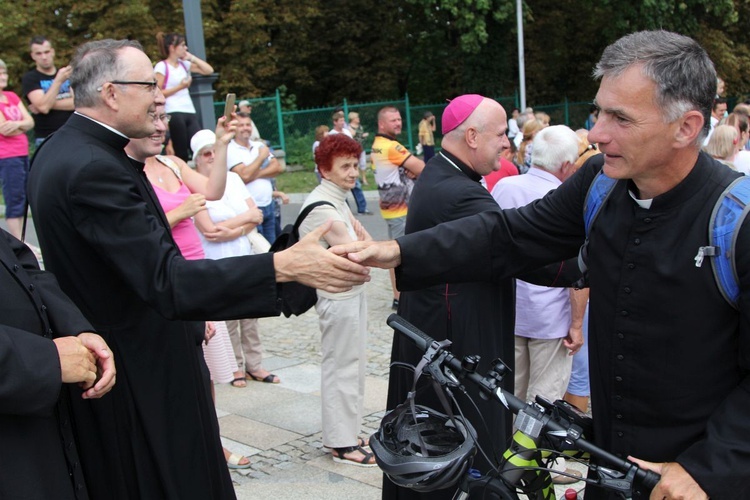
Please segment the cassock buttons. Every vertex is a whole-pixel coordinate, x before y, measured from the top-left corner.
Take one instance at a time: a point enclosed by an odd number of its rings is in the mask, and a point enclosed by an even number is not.
[[[621,438],[624,436],[624,433],[620,431],[618,433],[617,431],[617,436]]]
[[[16,264],[13,265],[13,271],[15,272],[19,272],[17,271],[21,268]]]
[[[632,290],[631,289],[630,287],[626,286],[625,286],[623,290],[624,290],[625,293],[630,294]]]
[[[624,358],[624,356],[620,354],[616,356],[617,360],[622,361]]]
[[[636,245],[640,245],[641,241],[640,238],[635,238],[634,243]]]
[[[629,314],[630,313],[626,310],[623,310],[622,309],[621,314],[623,317],[627,317]]]
[[[35,286],[34,284],[30,284],[29,283],[28,288],[30,291],[34,291],[35,290]]]
[[[644,223],[648,223],[647,224],[652,222],[652,218],[648,217],[646,218],[644,218],[643,221]]]
[[[627,267],[632,270],[633,269],[635,268],[635,264],[633,263],[629,263]]]
[[[621,376],[616,376],[615,379],[616,382],[622,382],[622,380],[623,380]]]
[[[618,332],[617,335],[618,338],[620,339],[624,339],[624,334],[622,332]]]

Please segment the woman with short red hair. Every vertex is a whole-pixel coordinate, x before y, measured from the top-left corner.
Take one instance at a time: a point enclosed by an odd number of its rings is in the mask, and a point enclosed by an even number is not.
[[[358,437],[362,416],[365,379],[367,331],[367,307],[363,284],[346,292],[330,293],[318,289],[316,306],[322,338],[321,390],[322,410],[323,445],[332,449],[333,461],[372,468],[376,464],[374,457],[367,447],[367,440]],[[359,158],[362,148],[356,141],[342,134],[326,135],[315,152],[315,160],[322,178],[321,183],[312,191],[303,204],[302,209],[314,202],[325,201],[329,203],[315,207],[301,224],[299,230],[301,238],[331,218],[334,224],[319,242],[326,247],[358,240],[367,242],[371,237],[350,210],[346,200],[359,175]]]

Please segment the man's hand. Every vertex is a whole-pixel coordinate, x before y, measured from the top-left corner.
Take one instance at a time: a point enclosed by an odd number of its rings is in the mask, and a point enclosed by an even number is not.
[[[73,68],[69,65],[59,69],[53,81],[61,85],[67,80],[68,80],[72,73]]]
[[[83,399],[92,399],[101,397],[110,391],[115,384],[116,372],[114,357],[106,342],[98,335],[93,333],[85,332],[78,335],[77,339],[82,343],[96,359],[97,371],[97,380],[93,386],[84,391],[82,395]]]
[[[319,289],[334,293],[343,292],[349,290],[354,286],[370,281],[369,270],[360,265],[338,256],[326,250],[320,245],[319,240],[331,229],[331,219],[311,232],[290,248],[273,254],[277,282],[284,282],[295,281]]]
[[[574,355],[580,350],[584,343],[584,340],[582,328],[578,328],[571,326],[569,330],[568,334],[563,340],[563,346],[569,350],[569,355]]]
[[[400,248],[394,239],[387,241],[358,241],[334,246],[329,249],[332,253],[341,256],[346,257],[353,262],[368,266],[372,266],[387,269],[394,268],[401,264],[401,259]]]
[[[629,456],[628,459],[636,464],[643,469],[650,470],[661,475],[661,479],[652,492],[649,500],[708,500],[708,496],[683,467],[679,464],[674,462],[658,463],[654,463],[639,459]]]
[[[79,383],[84,390],[91,388],[95,383],[97,375],[96,360],[94,354],[89,351],[77,337],[68,336],[52,339],[57,348],[60,361],[62,381],[64,383]]]

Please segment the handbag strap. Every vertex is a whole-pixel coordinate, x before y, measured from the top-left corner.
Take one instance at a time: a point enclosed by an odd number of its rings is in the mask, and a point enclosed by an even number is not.
[[[294,234],[299,234],[299,227],[304,220],[314,208],[323,205],[329,205],[335,208],[333,204],[327,201],[319,201],[310,204],[304,208],[298,216],[293,228]]]

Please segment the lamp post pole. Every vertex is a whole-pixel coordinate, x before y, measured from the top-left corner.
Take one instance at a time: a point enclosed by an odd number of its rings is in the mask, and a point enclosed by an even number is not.
[[[518,44],[519,79],[520,93],[520,109],[522,113],[526,107],[526,96],[525,73],[524,51],[523,28],[523,0],[516,0],[517,10],[517,22]]]
[[[211,75],[195,75],[192,80],[190,91],[196,110],[200,118],[203,127],[214,131],[216,120],[213,104],[213,96],[215,92],[212,85],[219,76],[215,73]],[[207,61],[204,39],[200,2],[193,0],[183,0],[183,4],[186,38],[190,51],[200,58]]]

